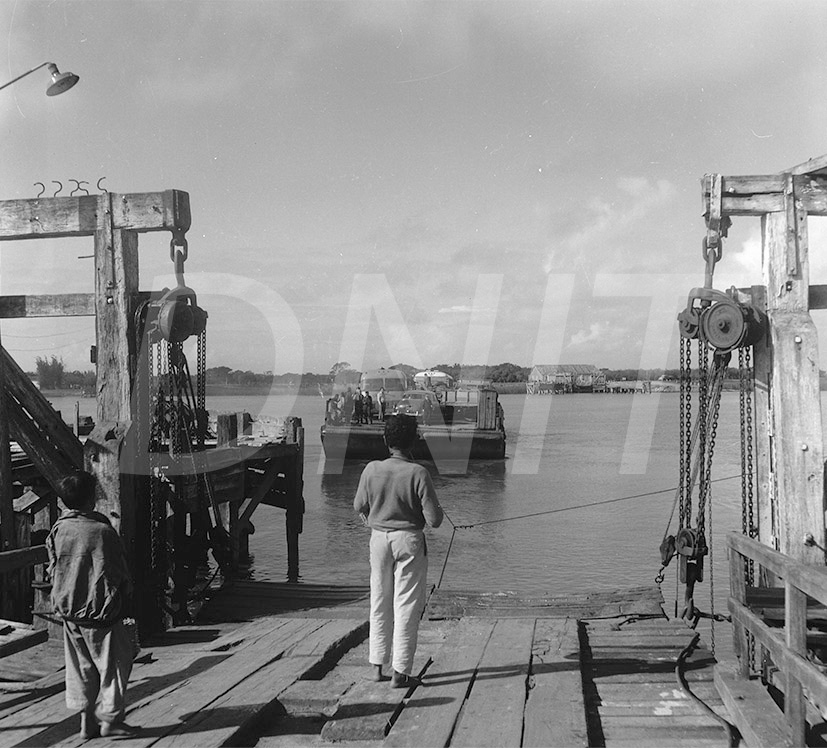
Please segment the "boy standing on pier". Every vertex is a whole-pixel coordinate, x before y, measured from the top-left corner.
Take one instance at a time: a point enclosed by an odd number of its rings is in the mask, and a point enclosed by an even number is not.
[[[417,419],[406,415],[389,415],[385,422],[384,438],[391,455],[388,459],[369,462],[361,475],[354,501],[354,508],[372,530],[370,542],[371,586],[369,647],[369,662],[374,666],[373,680],[383,680],[382,665],[390,663],[392,641],[392,687],[408,688],[419,684],[412,674],[419,624],[426,601],[428,559],[424,531],[425,523],[435,528],[442,523],[443,511],[438,501],[432,480],[426,468],[414,462],[410,454],[417,436]]]
[[[125,694],[133,660],[133,645],[123,623],[127,596],[132,592],[125,554],[120,537],[104,515],[94,511],[96,478],[88,472],[77,472],[65,477],[58,485],[58,493],[67,509],[56,522],[47,539],[50,575],[52,582],[51,600],[55,615],[63,621],[65,654],[66,702],[69,709],[81,711],[81,737],[126,737],[135,734],[135,729],[124,722]]]

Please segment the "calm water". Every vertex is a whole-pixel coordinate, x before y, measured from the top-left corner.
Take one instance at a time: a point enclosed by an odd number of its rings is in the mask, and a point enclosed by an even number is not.
[[[559,593],[612,589],[652,583],[659,568],[659,546],[670,517],[678,475],[678,397],[674,394],[634,395],[581,395],[549,396],[502,395],[507,427],[507,459],[503,462],[471,461],[466,474],[451,474],[430,464],[440,499],[449,517],[458,525],[489,524],[456,531],[444,573],[443,587]],[[319,434],[324,404],[319,396],[279,397],[224,397],[207,399],[211,411],[300,416],[306,429],[305,497],[306,513],[300,548],[302,581],[350,584],[368,582],[368,532],[354,515],[351,502],[364,463],[347,464],[341,474],[325,474]],[[250,538],[255,579],[283,580],[287,571],[283,511],[262,505],[254,514],[255,534]],[[716,609],[723,611],[727,584],[722,535],[730,529],[740,529],[740,480],[736,478],[713,485],[713,542]],[[738,393],[724,393],[712,477],[729,478],[740,473]],[[453,533],[449,522],[428,534],[431,582],[438,582]],[[74,399],[56,399],[54,403],[70,420],[74,412]],[[675,593],[674,561],[664,585],[665,596]],[[709,592],[707,584],[700,586],[695,601],[706,610]],[[81,414],[94,414],[94,401],[81,400]]]

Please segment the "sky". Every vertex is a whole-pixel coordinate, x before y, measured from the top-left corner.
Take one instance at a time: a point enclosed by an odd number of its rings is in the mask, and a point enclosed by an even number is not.
[[[228,2],[0,0],[0,84],[47,60],[80,76],[79,85],[57,98],[43,95],[49,76],[44,68],[0,92],[0,200],[35,197],[38,182],[67,195],[78,180],[116,192],[187,191],[193,211],[185,278],[208,313],[208,365],[255,371],[325,372],[342,360],[359,369],[390,365],[587,363],[610,368],[677,367],[676,315],[692,287],[703,285],[701,179],[705,173],[772,174],[827,153],[827,49],[823,42],[827,2],[782,2],[523,0]],[[92,241],[86,238],[0,244],[0,294],[26,294],[92,291]],[[3,320],[2,342],[23,367],[32,371],[36,357],[58,356],[68,369],[87,369],[95,332],[91,318]],[[736,218],[715,276],[715,288],[760,284],[760,219]],[[173,286],[166,234],[140,235],[141,290]],[[824,229],[819,219],[810,219],[812,282],[825,282]]]

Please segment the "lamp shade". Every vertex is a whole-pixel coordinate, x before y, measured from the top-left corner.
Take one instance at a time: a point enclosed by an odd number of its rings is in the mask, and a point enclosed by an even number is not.
[[[46,92],[48,96],[54,96],[62,93],[74,86],[79,80],[78,76],[70,72],[60,73],[57,67],[54,63],[49,63],[48,68],[51,73],[52,81],[48,87]]]

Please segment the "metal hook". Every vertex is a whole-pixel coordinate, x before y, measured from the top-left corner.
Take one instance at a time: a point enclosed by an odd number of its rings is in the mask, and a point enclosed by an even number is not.
[[[104,194],[108,194],[108,190],[105,188],[101,186],[101,182],[105,180],[106,178],[105,176],[98,179],[97,184],[97,188],[100,192]]]
[[[88,184],[88,181],[82,180],[70,179],[69,181],[75,182],[76,188],[71,191],[70,196],[74,196],[76,192],[83,191],[87,195],[89,195],[89,191],[84,187],[80,186],[84,184]]]
[[[63,187],[62,183],[61,182],[56,180],[52,180],[52,183],[60,185],[59,186],[59,188],[54,192],[53,197],[55,197],[62,191]]]
[[[40,186],[41,190],[36,197],[36,198],[40,198],[45,192],[46,188],[45,186],[46,185],[41,182],[36,182],[32,184],[34,185],[32,186]]]

